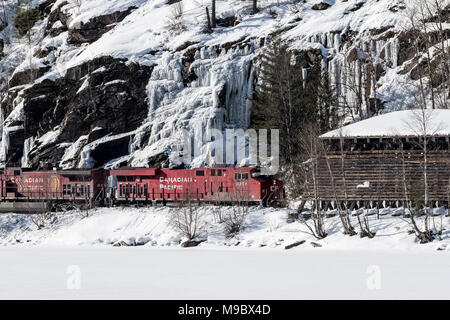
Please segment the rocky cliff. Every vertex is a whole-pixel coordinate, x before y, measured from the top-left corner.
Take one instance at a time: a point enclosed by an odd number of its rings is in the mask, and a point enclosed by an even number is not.
[[[303,66],[305,75],[313,65],[319,64],[340,96],[349,123],[377,113],[417,107],[418,81],[428,82],[422,57],[430,46],[442,43],[448,48],[450,28],[450,7],[447,0],[439,18],[444,20],[445,39],[430,31],[430,45],[423,44],[418,48],[410,21],[414,1],[393,0],[259,1],[259,12],[251,15],[251,1],[217,1],[217,27],[211,31],[206,28],[205,3],[193,0],[182,0],[182,15],[176,15],[174,9],[180,2],[160,0],[34,0],[34,7],[39,9],[40,18],[33,27],[29,39],[15,37],[12,24],[13,12],[6,13],[10,23],[1,32],[3,52],[0,62],[1,82],[0,128],[1,132],[0,165],[20,163],[23,167],[36,168],[49,165],[64,168],[130,165],[135,166],[180,165],[176,148],[180,143],[180,129],[218,128],[247,128],[251,120],[251,99],[257,79],[254,70],[258,55],[276,34],[287,41]],[[442,93],[441,106],[448,105],[448,89],[440,78],[434,80],[435,94]],[[192,160],[191,166],[203,166],[208,160],[204,155]],[[198,149],[207,150],[209,141],[197,141]],[[428,13],[427,23],[436,22],[436,14]],[[436,57],[434,67],[442,65],[436,50],[431,48]]]

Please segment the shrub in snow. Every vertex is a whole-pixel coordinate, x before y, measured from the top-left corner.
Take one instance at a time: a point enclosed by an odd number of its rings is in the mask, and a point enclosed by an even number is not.
[[[238,199],[232,207],[231,212],[226,213],[223,219],[225,235],[228,239],[238,234],[244,227],[245,221],[248,214],[249,208],[247,202],[240,200],[243,199],[243,195],[241,196],[236,196],[236,199]]]
[[[172,6],[168,19],[166,27],[168,31],[170,31],[176,34],[178,34],[186,30],[186,27],[183,20],[183,8],[181,0],[180,2],[174,3]]]
[[[186,201],[182,201],[178,203],[178,208],[172,211],[170,218],[170,225],[177,231],[181,233],[183,237],[187,238],[188,241],[192,240],[202,235],[206,232],[206,222],[204,218],[204,214],[199,210],[198,205],[194,204],[194,201],[190,199],[189,194]]]
[[[37,228],[39,230],[50,224],[54,223],[56,220],[56,218],[54,214],[50,212],[46,212],[48,213],[42,213],[32,214],[30,215],[30,219],[32,222]]]

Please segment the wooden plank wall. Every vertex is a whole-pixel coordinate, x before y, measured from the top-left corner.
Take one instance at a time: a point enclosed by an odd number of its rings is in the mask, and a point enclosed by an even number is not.
[[[358,200],[363,201],[401,201],[405,199],[403,179],[403,169],[402,152],[398,150],[373,150],[369,151],[344,151],[344,169],[346,184],[346,189],[344,184],[341,155],[340,151],[329,151],[328,157],[335,183],[338,201],[345,201],[345,189],[347,193],[347,200],[352,201]],[[449,150],[428,151],[428,167],[429,197],[430,201],[442,201],[447,202],[449,198],[450,161]],[[423,194],[423,153],[419,150],[404,150],[404,163],[408,192],[408,198],[417,198],[417,194]],[[318,192],[320,200],[334,201],[335,197],[331,181],[331,176],[325,158],[321,158],[318,162]],[[313,200],[312,190],[306,193],[304,199]],[[368,187],[364,187],[364,182],[368,183]]]

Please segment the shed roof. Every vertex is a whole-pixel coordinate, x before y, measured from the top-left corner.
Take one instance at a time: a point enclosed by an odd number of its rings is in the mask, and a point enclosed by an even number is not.
[[[450,109],[430,109],[424,110],[418,109],[410,110],[396,111],[377,116],[357,122],[323,134],[320,138],[330,138],[347,137],[351,138],[366,137],[374,137],[403,136],[407,137],[422,136],[424,131],[429,136],[450,136]],[[426,123],[426,130],[424,130],[423,123]]]

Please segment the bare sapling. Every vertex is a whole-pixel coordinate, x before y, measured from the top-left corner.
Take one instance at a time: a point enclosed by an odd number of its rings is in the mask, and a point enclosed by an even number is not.
[[[249,193],[248,191],[248,187],[239,183],[240,182],[235,182],[233,189],[232,196],[232,204],[231,211],[224,214],[223,219],[225,236],[229,238],[233,237],[243,230],[247,216],[249,211],[248,198]]]
[[[318,138],[319,132],[317,125],[313,124],[308,124],[303,131],[302,146],[301,146],[306,157],[305,161],[303,161],[304,165],[304,170],[308,173],[306,177],[306,186],[309,193],[313,195],[313,204],[311,212],[311,216],[312,224],[309,223],[308,220],[301,216],[301,220],[309,231],[309,233],[317,239],[322,239],[327,236],[327,232],[325,231],[324,216],[320,207],[319,193],[318,168],[318,163],[321,156],[323,156],[323,147],[321,147],[321,142]]]
[[[200,211],[196,201],[192,197],[191,193],[188,188],[185,195],[185,200],[179,201],[177,208],[172,211],[170,218],[170,225],[177,231],[181,233],[183,237],[190,241],[195,239],[203,235],[206,231],[206,222],[203,213]]]

